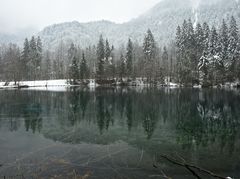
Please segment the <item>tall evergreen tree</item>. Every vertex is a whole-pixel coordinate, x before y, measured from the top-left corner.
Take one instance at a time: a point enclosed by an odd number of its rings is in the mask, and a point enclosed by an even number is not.
[[[109,44],[108,39],[106,39],[105,48],[105,55],[106,61],[108,61],[110,57],[111,53],[111,49]]]
[[[35,64],[36,72],[36,78],[40,79],[41,78],[40,76],[41,72],[41,68],[42,54],[42,45],[41,38],[38,36],[36,44],[36,60]]]
[[[211,29],[209,40],[209,45],[208,58],[209,64],[208,68],[209,74],[209,79],[211,84],[214,85],[216,84],[217,75],[216,70],[219,57],[219,39],[218,41],[219,37],[216,28],[213,26]]]
[[[133,44],[130,38],[128,40],[126,55],[126,68],[128,77],[131,77],[133,72]]]
[[[30,73],[30,78],[36,80],[37,74],[37,47],[36,40],[34,36],[33,35],[30,41],[29,48],[30,46],[29,52],[30,60],[28,64],[28,66]]]
[[[102,35],[100,35],[99,41],[97,47],[97,62],[98,66],[97,71],[97,77],[101,80],[103,78],[104,74],[104,70],[105,54],[105,50],[104,41]]]
[[[79,77],[79,73],[78,60],[76,56],[74,56],[72,60],[72,62],[70,66],[69,76],[70,78],[70,83],[74,84],[75,86],[76,82],[76,81]]]
[[[227,55],[228,49],[228,28],[226,23],[224,19],[222,22],[222,25],[220,29],[220,50],[219,57],[220,57],[218,61],[217,67],[218,75],[218,84],[221,80],[222,85],[226,80],[226,69],[227,69],[229,65],[228,58],[228,53]]]
[[[82,80],[88,78],[88,69],[86,61],[84,51],[82,54],[82,58],[80,66],[80,79]]]
[[[209,26],[205,21],[203,24],[203,50],[206,54],[208,52],[209,38],[210,30]]]
[[[227,54],[228,58],[228,62],[229,64],[227,68],[227,81],[229,82],[233,82],[236,78],[237,69],[236,71],[237,60],[238,54],[239,54],[238,49],[239,38],[238,35],[238,29],[236,21],[234,17],[232,15],[229,27],[228,42],[228,50]]]
[[[30,77],[29,71],[28,64],[30,60],[30,48],[28,39],[26,38],[23,46],[23,50],[21,54],[21,59],[20,66],[21,72],[20,76],[21,74],[21,79],[26,80],[28,80]]]
[[[145,63],[145,67],[144,71],[146,76],[148,80],[148,81],[152,79],[153,75],[153,70],[156,54],[156,45],[153,34],[152,33],[150,29],[149,30],[148,28],[147,33],[144,38],[143,46],[143,50]]]
[[[196,47],[195,45],[197,59],[201,58],[202,54],[203,54],[204,46],[204,34],[203,29],[200,23],[198,23],[196,27],[195,33],[196,45]]]
[[[126,71],[126,62],[124,57],[123,54],[121,54],[120,59],[120,67],[119,71],[120,69],[119,74],[122,81],[123,77],[125,77]]]

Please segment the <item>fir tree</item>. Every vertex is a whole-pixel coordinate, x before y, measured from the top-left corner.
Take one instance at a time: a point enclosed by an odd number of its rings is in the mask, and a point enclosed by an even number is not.
[[[126,62],[124,57],[123,54],[121,54],[120,59],[120,72],[119,72],[121,80],[123,79],[124,76],[125,78],[126,70]]]
[[[72,60],[72,62],[70,66],[69,76],[70,78],[70,83],[75,84],[76,84],[76,80],[78,79],[79,75],[79,73],[78,60],[76,56],[74,56]]]
[[[154,66],[154,62],[156,55],[156,45],[153,34],[152,33],[150,29],[148,29],[147,33],[144,38],[143,46],[143,50],[145,62],[145,69],[144,69],[146,77],[147,77],[148,81],[151,80],[151,79],[153,75],[153,70],[152,70]]]
[[[238,43],[239,39],[238,34],[238,29],[236,21],[234,17],[232,15],[229,27],[229,31],[228,38],[229,39],[228,44],[228,50],[227,54],[228,58],[228,62],[229,64],[227,70],[227,81],[229,82],[233,82],[236,78],[237,69],[236,71],[237,60],[236,62],[239,53],[238,50]]]
[[[130,38],[129,37],[127,46],[126,59],[126,68],[128,77],[131,77],[133,72],[133,44]]]
[[[80,66],[80,79],[82,80],[87,78],[88,76],[88,69],[85,57],[85,55],[86,54],[82,53],[82,58]]]
[[[228,51],[228,28],[226,23],[225,20],[223,20],[222,25],[220,29],[220,47],[219,58],[217,66],[217,71],[219,76],[218,77],[219,80],[218,84],[221,80],[222,85],[226,80],[226,69],[227,69],[229,65],[227,53]]]
[[[36,75],[39,80],[40,79],[41,69],[42,53],[42,45],[41,38],[38,36],[36,44],[36,63],[35,61]]]
[[[30,55],[28,66],[30,73],[30,78],[36,80],[37,74],[37,48],[36,41],[34,36],[33,35],[30,41],[29,48],[30,46],[29,51],[29,57]]]
[[[198,23],[196,27],[195,34],[196,44],[196,48],[195,46],[196,50],[196,53],[197,59],[201,58],[202,54],[203,54],[204,46],[204,34],[203,29],[200,23]]]
[[[217,66],[216,66],[218,62],[219,48],[219,37],[216,28],[213,26],[211,29],[209,40],[209,45],[208,58],[209,64],[208,68],[209,74],[209,79],[212,85],[215,85],[216,83],[217,75],[216,70]]]
[[[97,47],[97,62],[98,66],[97,73],[97,77],[101,80],[103,78],[104,74],[104,68],[105,54],[105,50],[104,43],[102,35],[100,35],[99,41]]]
[[[24,80],[28,80],[30,77],[28,66],[28,64],[30,60],[30,48],[28,39],[26,38],[24,43],[23,50],[21,56],[21,61],[20,63],[21,67],[20,65],[21,73],[21,78]]]
[[[106,39],[105,48],[105,55],[106,61],[108,61],[110,57],[111,53],[111,49],[109,44],[108,39]]]

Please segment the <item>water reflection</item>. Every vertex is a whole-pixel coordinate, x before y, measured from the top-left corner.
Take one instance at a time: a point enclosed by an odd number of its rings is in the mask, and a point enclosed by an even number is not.
[[[120,141],[124,141],[130,145],[145,151],[154,157],[157,153],[178,152],[195,162],[200,163],[208,163],[209,166],[216,164],[220,154],[223,157],[218,160],[225,161],[227,157],[232,166],[237,167],[239,153],[240,125],[240,113],[239,109],[240,101],[240,96],[238,91],[184,89],[163,90],[165,89],[143,89],[139,91],[135,89],[126,89],[122,88],[118,89],[97,89],[91,92],[87,89],[78,88],[74,88],[66,92],[22,91],[0,91],[0,131],[17,131],[23,128],[29,133],[37,134],[41,134],[46,138],[55,141],[71,144],[79,144],[83,143],[96,144],[112,144]],[[204,160],[199,161],[200,155]]]

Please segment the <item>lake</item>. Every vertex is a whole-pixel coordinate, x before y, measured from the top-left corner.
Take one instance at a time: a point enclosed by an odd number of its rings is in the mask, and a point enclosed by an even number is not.
[[[240,91],[213,89],[168,89],[108,88],[94,89],[72,88],[65,91],[59,92],[39,90],[0,90],[0,165],[0,177],[31,178],[80,178],[80,175],[84,178],[162,178],[163,173],[170,177],[179,179],[194,178],[190,172],[184,168],[173,164],[160,156],[164,154],[173,157],[179,161],[186,160],[187,162],[206,169],[223,176],[229,176],[240,179]],[[197,172],[204,178],[210,177]]]

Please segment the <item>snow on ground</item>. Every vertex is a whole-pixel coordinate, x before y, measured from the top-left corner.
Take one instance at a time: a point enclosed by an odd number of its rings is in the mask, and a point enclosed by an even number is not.
[[[55,86],[53,87],[59,86],[57,87],[62,86],[69,86],[71,85],[67,83],[67,80],[39,80],[37,81],[25,81],[17,82],[15,85],[15,82],[10,82],[8,83],[4,82],[0,82],[0,88],[12,88],[20,86],[37,87],[48,87]]]
[[[69,90],[68,86],[49,86],[47,87],[34,87],[24,88],[21,90],[32,90],[41,91],[45,91],[60,92],[65,92]]]

